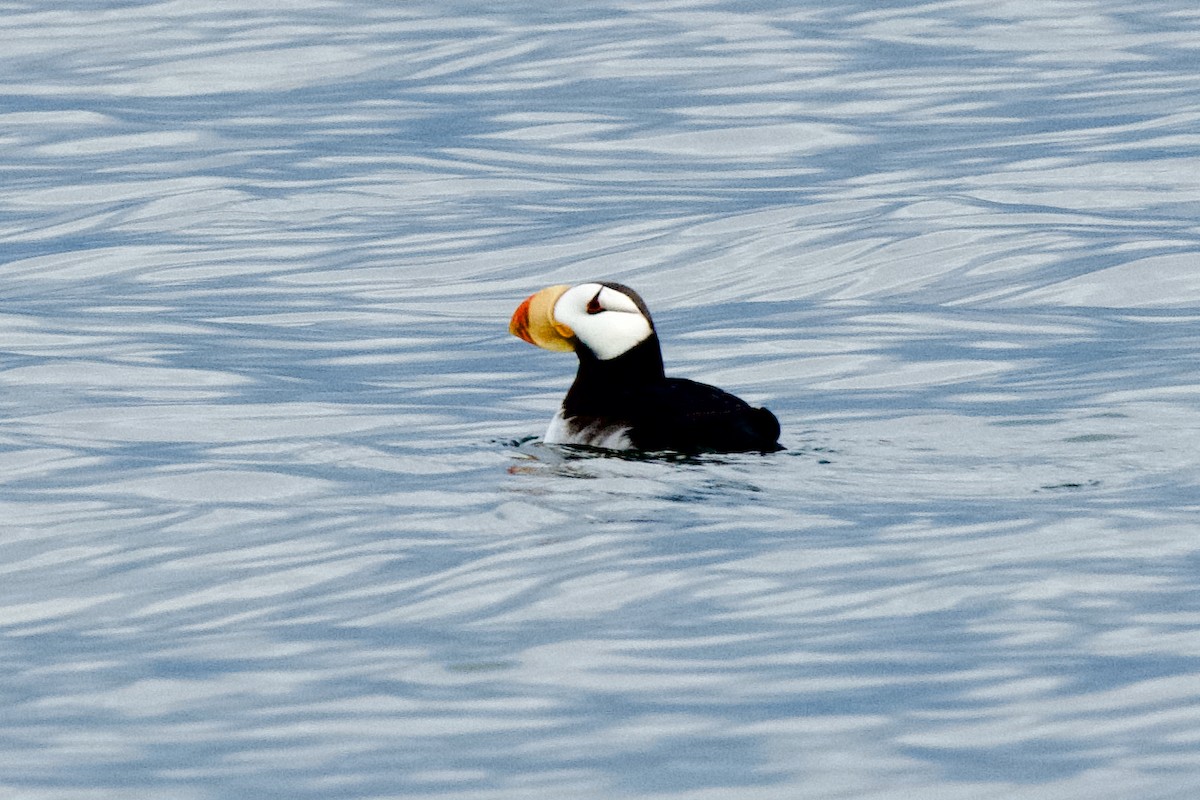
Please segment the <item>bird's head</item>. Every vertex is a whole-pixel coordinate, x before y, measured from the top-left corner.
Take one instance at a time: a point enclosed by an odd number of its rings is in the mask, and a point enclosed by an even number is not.
[[[548,350],[561,351],[577,351],[584,348],[601,361],[607,361],[623,355],[655,334],[653,322],[643,301],[633,290],[620,284],[607,282],[593,282],[573,286],[561,285],[551,286],[530,296],[514,312],[509,327],[510,333],[530,343]]]

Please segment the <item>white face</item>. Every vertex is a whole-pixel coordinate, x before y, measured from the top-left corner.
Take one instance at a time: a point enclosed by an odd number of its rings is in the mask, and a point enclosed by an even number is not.
[[[601,360],[608,360],[624,354],[651,335],[652,326],[633,300],[621,292],[597,283],[587,283],[570,288],[555,303],[553,313],[557,322],[567,325],[584,345]]]

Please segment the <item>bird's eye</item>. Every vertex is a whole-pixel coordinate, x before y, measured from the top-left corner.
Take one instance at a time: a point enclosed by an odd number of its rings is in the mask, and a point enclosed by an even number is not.
[[[597,293],[588,303],[586,307],[586,313],[593,315],[603,312],[605,309],[601,304],[599,299],[600,295],[600,292]]]

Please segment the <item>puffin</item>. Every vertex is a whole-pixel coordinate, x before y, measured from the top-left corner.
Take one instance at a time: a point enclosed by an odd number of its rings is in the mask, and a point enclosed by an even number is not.
[[[757,408],[716,387],[687,379],[666,377],[659,339],[647,306],[637,292],[619,283],[602,281],[571,285],[556,285],[540,290],[523,301],[511,316],[509,332],[526,342],[550,351],[575,352],[579,360],[575,379],[544,436],[543,442],[624,451],[699,453],[771,452],[783,449],[779,443],[780,425],[774,414],[765,408]]]

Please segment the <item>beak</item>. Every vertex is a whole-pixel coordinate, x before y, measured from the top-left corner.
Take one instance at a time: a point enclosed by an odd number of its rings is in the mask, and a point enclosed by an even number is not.
[[[510,333],[525,341],[548,350],[557,351],[572,351],[576,348],[573,341],[574,333],[570,328],[556,321],[553,312],[555,303],[570,287],[566,285],[555,285],[542,290],[532,295],[522,302],[512,316],[509,328]]]

